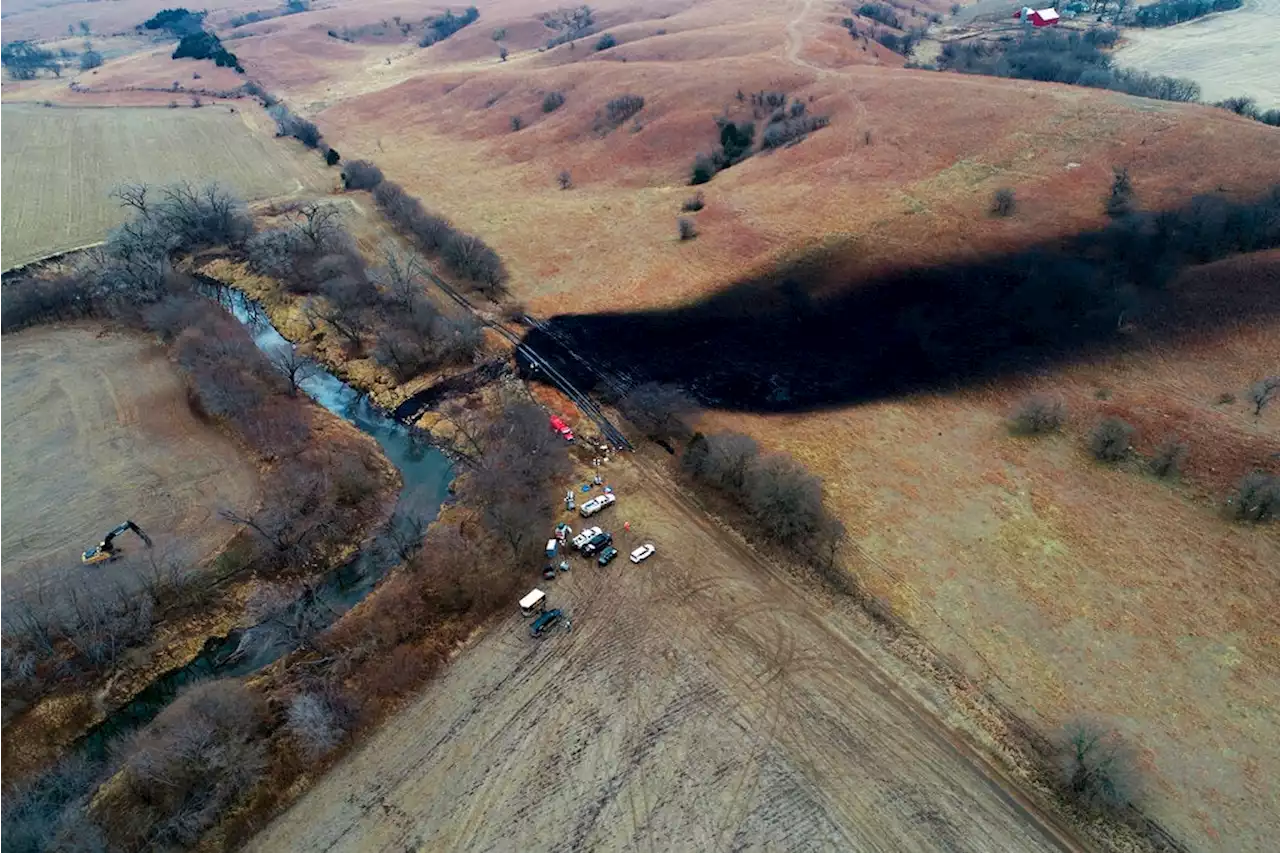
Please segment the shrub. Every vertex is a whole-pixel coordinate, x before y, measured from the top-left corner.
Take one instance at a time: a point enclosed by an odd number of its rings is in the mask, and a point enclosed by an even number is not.
[[[618,43],[616,39],[612,34],[606,33],[595,43],[595,49],[597,52],[607,50],[617,46]]]
[[[362,160],[347,161],[342,170],[342,178],[345,190],[371,190],[383,181],[383,173],[373,162]]]
[[[262,700],[240,682],[224,680],[202,683],[184,692],[151,723],[134,735],[122,751],[121,784],[114,786],[91,807],[104,817],[108,835],[122,846],[191,847],[198,841],[203,831],[218,821],[240,797],[258,781],[266,763],[261,727],[265,709]]]
[[[691,177],[690,184],[697,185],[709,182],[715,173],[716,169],[711,157],[704,154],[698,154],[691,169]]]
[[[336,149],[326,146],[324,148],[324,158],[327,166],[334,166],[339,162],[341,158],[339,153]]]
[[[288,136],[296,138],[309,148],[318,148],[322,140],[322,136],[318,128],[315,124],[292,113],[285,105],[278,103],[268,108],[268,112],[276,123],[278,136]]]
[[[1035,395],[1022,402],[1011,419],[1010,426],[1015,433],[1026,435],[1044,434],[1057,431],[1062,425],[1065,419],[1065,407],[1061,401]]]
[[[645,101],[642,96],[631,94],[624,94],[610,100],[606,105],[605,111],[606,125],[609,129],[616,127],[635,115],[644,107]]]
[[[1090,811],[1102,811],[1118,809],[1130,803],[1134,786],[1135,760],[1114,731],[1107,731],[1095,723],[1084,721],[1073,721],[1064,726],[1057,736],[1061,786],[1064,792],[1078,805]]]
[[[1133,194],[1132,182],[1126,167],[1113,168],[1113,181],[1106,204],[1106,211],[1108,215],[1114,218],[1122,217],[1132,212]]]
[[[1013,190],[1008,188],[997,189],[994,194],[991,209],[992,214],[999,217],[1007,217],[1012,215],[1016,207],[1015,194]]]
[[[679,240],[684,241],[695,239],[697,235],[697,231],[694,221],[686,217],[679,217],[677,221]]]
[[[518,115],[512,115],[509,122],[511,131],[513,132],[517,132],[523,128],[523,119]]]
[[[1186,443],[1175,439],[1166,439],[1158,445],[1152,458],[1149,463],[1149,468],[1154,475],[1161,478],[1173,478],[1178,476],[1188,454],[1188,447]]]
[[[1090,435],[1090,450],[1095,459],[1108,463],[1115,463],[1123,460],[1129,452],[1134,429],[1130,424],[1116,417],[1109,417],[1096,424]]]
[[[1239,483],[1235,493],[1229,501],[1238,519],[1258,523],[1280,516],[1280,476],[1260,471],[1254,471],[1244,476]]]
[[[693,196],[685,200],[682,205],[682,211],[687,212],[696,212],[701,210],[705,205],[703,193],[700,191]]]
[[[557,177],[558,184],[561,190],[566,190],[572,188],[573,184],[572,177],[568,170],[562,170]]]
[[[87,50],[80,56],[79,66],[81,71],[89,70],[100,67],[104,61],[101,53],[91,50]]]
[[[319,760],[339,745],[345,736],[345,717],[350,716],[332,698],[317,692],[299,693],[291,702],[286,713],[286,724],[290,733],[298,743],[305,760],[313,762]]]
[[[565,102],[565,96],[563,92],[559,91],[553,91],[546,94],[543,99],[541,108],[544,113],[551,113],[560,108]]]

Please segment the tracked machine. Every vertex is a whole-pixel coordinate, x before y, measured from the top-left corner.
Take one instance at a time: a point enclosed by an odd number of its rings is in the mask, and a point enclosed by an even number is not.
[[[150,549],[153,544],[151,538],[133,521],[129,520],[122,523],[106,534],[103,540],[95,547],[82,553],[82,562],[87,565],[109,563],[123,556],[123,551],[113,542],[117,536],[128,531],[133,531]]]

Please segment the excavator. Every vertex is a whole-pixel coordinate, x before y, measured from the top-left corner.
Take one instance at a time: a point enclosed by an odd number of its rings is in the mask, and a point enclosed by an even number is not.
[[[82,553],[82,562],[86,564],[97,564],[110,562],[123,556],[123,552],[114,544],[114,540],[118,535],[131,530],[141,538],[148,548],[152,547],[153,543],[150,537],[133,521],[127,520],[108,532],[100,544],[92,549]]]

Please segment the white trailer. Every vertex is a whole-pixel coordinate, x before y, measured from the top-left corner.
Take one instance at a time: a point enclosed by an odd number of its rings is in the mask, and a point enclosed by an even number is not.
[[[536,588],[520,600],[519,604],[521,609],[522,616],[529,617],[545,609],[546,594],[541,590]]]

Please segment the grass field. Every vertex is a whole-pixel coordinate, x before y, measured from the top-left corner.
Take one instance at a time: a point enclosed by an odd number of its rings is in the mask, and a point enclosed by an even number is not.
[[[1280,41],[1276,23],[1280,10],[1280,0],[1247,0],[1242,8],[1169,27],[1144,29],[1133,28],[1124,30],[1125,42],[1115,55],[1117,64],[1153,73],[1189,78],[1200,84],[1205,102],[1213,102],[1236,96],[1256,98],[1260,109],[1280,108]]]
[[[258,486],[256,473],[238,446],[214,428],[197,420],[188,406],[185,386],[162,352],[140,336],[104,332],[90,324],[38,329],[5,336],[3,345],[3,581],[6,594],[65,570],[86,572],[80,567],[79,552],[98,543],[104,533],[126,519],[134,519],[152,537],[154,555],[191,564],[221,548],[235,533],[235,528],[218,517],[218,509],[253,502]],[[143,545],[129,533],[118,542],[126,552],[126,562],[92,570],[108,573],[127,562]]]
[[[135,181],[160,184],[186,180],[198,183],[216,180],[247,199],[261,199],[329,185],[319,156],[273,140],[269,135],[252,127],[241,110],[233,113],[223,107],[198,109],[132,108],[49,108],[23,104],[6,104],[2,112],[3,186],[0,214],[4,269],[103,239],[109,229],[125,220],[125,214],[107,194],[117,183]]]

